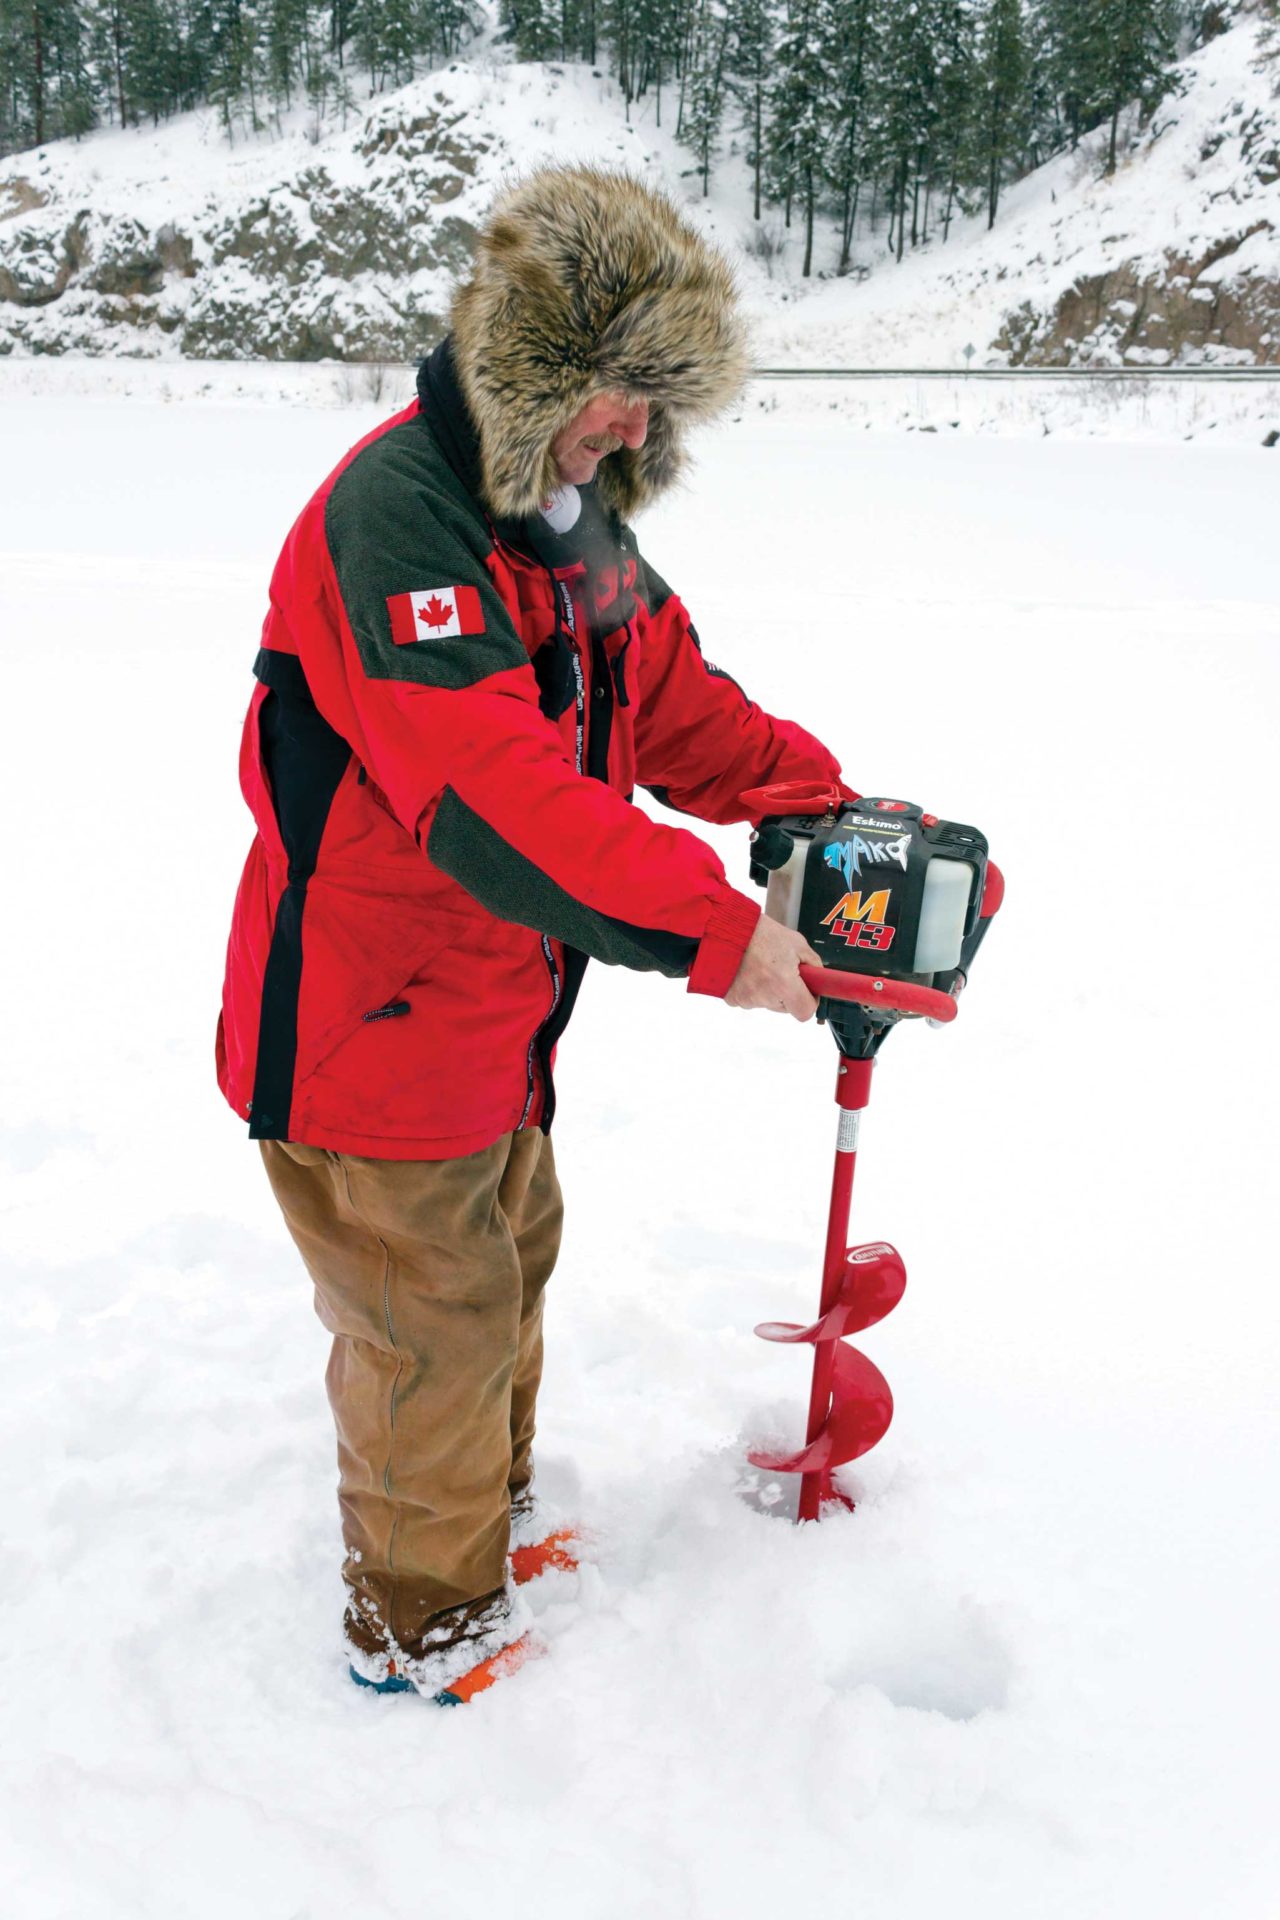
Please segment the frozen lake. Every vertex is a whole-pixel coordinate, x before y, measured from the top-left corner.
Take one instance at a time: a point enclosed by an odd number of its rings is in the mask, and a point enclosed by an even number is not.
[[[0,1347],[10,1595],[6,1694],[10,1909],[24,1920],[323,1920],[358,1909],[475,1920],[510,1906],[538,1920],[754,1919],[816,1904],[892,1919],[1266,1919],[1275,1886],[1275,1532],[1263,1460],[1274,1441],[1277,892],[1268,878],[1277,735],[1279,461],[1256,447],[894,435],[777,413],[707,439],[691,486],[638,526],[643,548],[691,606],[706,649],[760,701],[821,733],[862,791],[898,792],[987,830],[1010,890],[955,1027],[891,1037],[862,1140],[853,1237],[896,1241],[911,1276],[902,1308],[859,1341],[892,1382],[898,1414],[886,1441],[851,1473],[861,1511],[798,1532],[752,1506],[745,1447],[800,1432],[807,1358],[754,1340],[757,1319],[812,1317],[825,1212],[835,1054],[827,1035],[687,997],[676,984],[592,968],[560,1060],[557,1153],[570,1214],[550,1305],[540,1453],[545,1482],[598,1536],[594,1566],[540,1583],[551,1654],[462,1714],[359,1694],[345,1680],[324,1336],[253,1150],[213,1086],[212,1044],[230,902],[249,837],[235,763],[271,559],[296,509],[376,412],[10,397],[0,487],[0,620],[9,717],[0,1173],[6,1300]],[[746,830],[706,830],[745,885]]]

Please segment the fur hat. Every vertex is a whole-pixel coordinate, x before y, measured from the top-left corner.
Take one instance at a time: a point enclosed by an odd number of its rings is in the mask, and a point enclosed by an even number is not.
[[[679,214],[668,198],[628,175],[585,166],[541,169],[500,196],[481,235],[472,278],[456,293],[450,317],[459,378],[479,434],[485,499],[499,517],[521,517],[536,509],[559,483],[551,442],[598,393],[615,390],[650,403],[648,434],[640,449],[622,448],[601,460],[597,475],[603,500],[627,518],[673,482],[684,464],[684,429],[725,409],[740,392],[748,367],[745,335],[729,265]]]

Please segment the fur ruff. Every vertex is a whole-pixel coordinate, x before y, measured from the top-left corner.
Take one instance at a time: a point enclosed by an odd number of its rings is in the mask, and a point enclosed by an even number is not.
[[[647,437],[640,449],[622,448],[604,457],[597,470],[601,497],[627,519],[673,483],[683,466],[686,428],[723,412],[740,392],[748,369],[746,341],[732,274],[725,260],[684,221],[667,198],[629,175],[585,167],[542,169],[501,195],[480,237],[474,272],[454,298],[451,321],[459,377],[479,435],[485,500],[498,517],[522,517],[535,510],[560,482],[550,447],[556,436],[593,397],[613,389],[651,404]]]

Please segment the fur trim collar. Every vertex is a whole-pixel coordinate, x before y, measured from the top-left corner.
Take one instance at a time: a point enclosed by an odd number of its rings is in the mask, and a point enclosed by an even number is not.
[[[651,403],[647,439],[639,449],[623,448],[601,460],[597,480],[601,498],[628,519],[674,481],[684,464],[683,438],[688,425],[720,414],[740,392],[749,364],[732,274],[723,257],[685,222],[668,199],[629,175],[576,166],[541,170],[500,197],[480,238],[474,272],[452,302],[451,327],[460,382],[479,434],[484,499],[500,517],[521,517],[535,510],[559,482],[550,447],[556,436],[593,396],[612,389]]]

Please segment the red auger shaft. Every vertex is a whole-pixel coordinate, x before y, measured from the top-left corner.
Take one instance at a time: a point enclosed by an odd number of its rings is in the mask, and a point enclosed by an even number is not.
[[[869,1101],[872,1061],[841,1057],[836,1096],[841,1111],[826,1238],[819,1319],[806,1327],[789,1322],[761,1322],[756,1335],[772,1342],[814,1345],[815,1351],[806,1440],[798,1452],[750,1449],[748,1460],[765,1471],[798,1474],[801,1480],[797,1520],[818,1519],[825,1501],[853,1504],[833,1483],[834,1470],[864,1454],[882,1438],[893,1416],[892,1394],[882,1374],[864,1354],[848,1345],[845,1336],[862,1331],[883,1319],[901,1299],[907,1278],[900,1255],[885,1241],[848,1247],[847,1234],[861,1110]]]
[[[845,1270],[852,1191],[856,1169],[859,1117],[868,1104],[874,1060],[840,1057],[835,1098],[841,1113],[834,1164],[823,1265],[820,1318],[829,1313],[836,1304]],[[835,1358],[835,1342],[827,1340],[816,1343],[806,1441],[810,1446],[822,1432],[830,1407]],[[817,1519],[823,1494],[829,1490],[829,1468],[801,1476],[797,1519]]]

